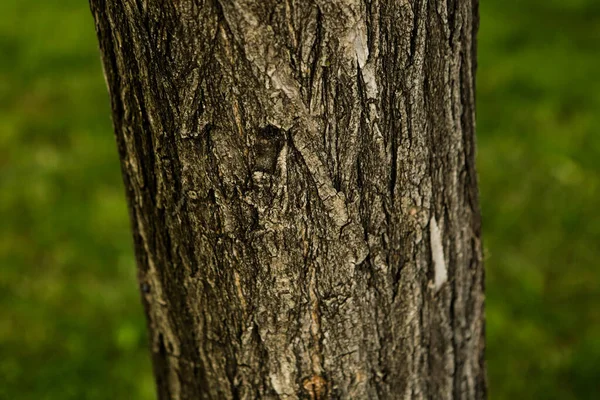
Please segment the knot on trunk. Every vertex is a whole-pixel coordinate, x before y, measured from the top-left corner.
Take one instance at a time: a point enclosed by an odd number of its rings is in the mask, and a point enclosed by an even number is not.
[[[275,172],[279,155],[286,141],[286,131],[271,124],[269,124],[264,127],[259,129],[256,135],[254,144],[252,149],[254,157],[253,163],[255,171],[260,171],[272,174]]]

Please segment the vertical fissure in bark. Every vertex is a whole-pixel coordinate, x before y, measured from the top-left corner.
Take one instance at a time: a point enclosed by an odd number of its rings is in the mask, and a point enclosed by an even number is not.
[[[477,26],[477,0],[283,0],[186,0],[165,3],[152,0],[90,0],[111,98],[113,118],[132,224],[142,299],[146,311],[159,399],[357,399],[480,399],[486,396],[484,359],[483,272],[475,158],[475,37]]]

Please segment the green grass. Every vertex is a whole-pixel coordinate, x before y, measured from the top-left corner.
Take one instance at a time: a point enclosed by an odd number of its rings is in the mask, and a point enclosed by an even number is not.
[[[109,106],[88,5],[84,0],[0,1],[0,274],[0,399],[154,399],[144,319],[137,290],[130,234],[117,154],[111,129]],[[600,106],[600,3],[595,0],[484,0],[481,5],[482,18],[479,39],[478,102],[479,165],[487,266],[488,365],[491,399],[595,399],[600,391],[600,271],[598,267],[600,256]]]
[[[0,196],[0,373],[0,399],[103,399],[154,398],[143,312],[135,284],[135,269],[128,219],[115,144],[111,129],[109,105],[99,59],[91,15],[85,1],[0,2]]]
[[[600,4],[596,1],[500,0],[483,2],[479,52],[478,97],[479,168],[483,210],[487,273],[488,360],[491,395],[493,399],[596,399],[600,393],[600,302],[600,219],[597,214],[600,203],[600,50]]]

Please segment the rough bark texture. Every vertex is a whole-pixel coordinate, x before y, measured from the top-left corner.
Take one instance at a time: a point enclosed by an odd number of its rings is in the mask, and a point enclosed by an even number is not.
[[[483,278],[477,184],[474,163],[474,83],[477,0],[109,0],[91,0],[112,102],[113,117],[133,225],[141,291],[149,322],[155,371],[160,399],[481,399],[485,397]]]

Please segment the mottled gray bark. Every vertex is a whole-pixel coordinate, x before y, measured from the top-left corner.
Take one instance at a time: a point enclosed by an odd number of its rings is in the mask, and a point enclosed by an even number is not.
[[[177,0],[91,0],[112,102],[113,117],[133,226],[141,289],[151,335],[154,368],[160,399],[481,399],[485,397],[483,278],[477,184],[474,163],[474,83],[477,0]]]

